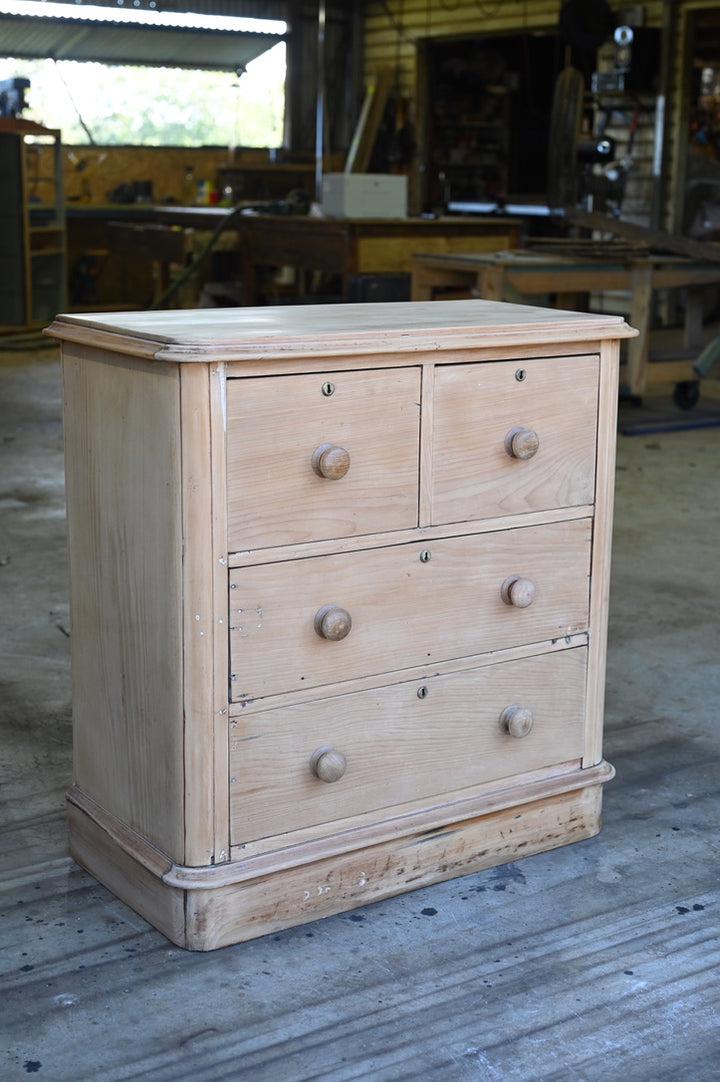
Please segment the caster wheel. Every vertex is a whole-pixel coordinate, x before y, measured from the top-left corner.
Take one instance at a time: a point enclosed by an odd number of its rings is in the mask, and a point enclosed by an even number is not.
[[[685,410],[692,410],[699,400],[700,394],[700,387],[698,381],[682,381],[676,384],[673,393],[673,401],[678,408]]]

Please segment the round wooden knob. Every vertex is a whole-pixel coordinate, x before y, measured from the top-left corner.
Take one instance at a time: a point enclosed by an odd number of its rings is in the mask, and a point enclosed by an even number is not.
[[[333,641],[340,641],[348,635],[352,627],[352,619],[349,613],[338,605],[330,604],[319,609],[315,616],[314,625],[316,633],[323,638]]]
[[[311,758],[311,768],[316,777],[325,782],[330,783],[337,781],[345,774],[347,767],[347,761],[344,755],[338,750],[331,747],[321,747],[314,752]]]
[[[311,457],[312,468],[319,476],[329,479],[339,479],[346,475],[350,466],[350,456],[347,450],[337,445],[326,443],[317,447]]]
[[[534,583],[530,579],[517,575],[511,575],[503,583],[501,589],[502,600],[507,604],[515,607],[524,608],[531,605],[536,595],[536,589]]]
[[[513,737],[519,739],[527,736],[532,730],[534,721],[532,713],[528,708],[514,704],[505,708],[501,714],[499,720],[501,729]]]
[[[532,458],[537,452],[539,448],[539,438],[536,432],[530,428],[523,426],[517,426],[508,431],[505,437],[505,448],[508,455],[517,459],[526,460]]]

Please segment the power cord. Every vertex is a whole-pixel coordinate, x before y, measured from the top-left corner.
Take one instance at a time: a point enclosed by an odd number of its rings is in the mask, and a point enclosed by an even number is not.
[[[231,222],[242,212],[243,208],[235,207],[217,225],[205,243],[196,254],[193,259],[184,269],[178,277],[174,279],[165,291],[149,306],[148,310],[155,310],[163,306],[178,289],[196,273],[199,267],[214,245],[221,233],[230,226]]]

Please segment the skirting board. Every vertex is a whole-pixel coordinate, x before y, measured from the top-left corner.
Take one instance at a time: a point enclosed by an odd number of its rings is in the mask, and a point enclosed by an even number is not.
[[[272,854],[202,869],[179,867],[109,816],[76,788],[68,794],[70,848],[73,859],[180,948],[205,951],[259,937],[448,879],[464,875],[594,836],[601,827],[602,784],[614,775],[611,765],[604,763],[557,781],[556,792],[525,801],[517,791],[513,805],[483,812],[481,806],[463,818],[429,829],[412,830],[412,815],[407,820],[407,830],[378,842],[369,830],[364,846],[357,837],[353,848],[313,855],[313,846],[297,846],[293,859],[288,860],[288,848],[278,851],[275,871],[272,867]]]

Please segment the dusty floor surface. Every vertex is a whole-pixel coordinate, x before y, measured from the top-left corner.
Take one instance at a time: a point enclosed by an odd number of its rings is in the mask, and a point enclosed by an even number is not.
[[[605,826],[594,839],[204,956],[178,950],[70,861],[66,854],[63,794],[71,779],[70,683],[59,375],[56,352],[48,348],[39,354],[0,354],[0,875],[0,1080],[14,1082],[34,1075],[49,1082],[161,1082],[243,1080],[250,1082],[441,1082],[716,1082],[720,1077],[720,623],[720,427],[619,437],[605,754],[618,772],[605,791]]]

